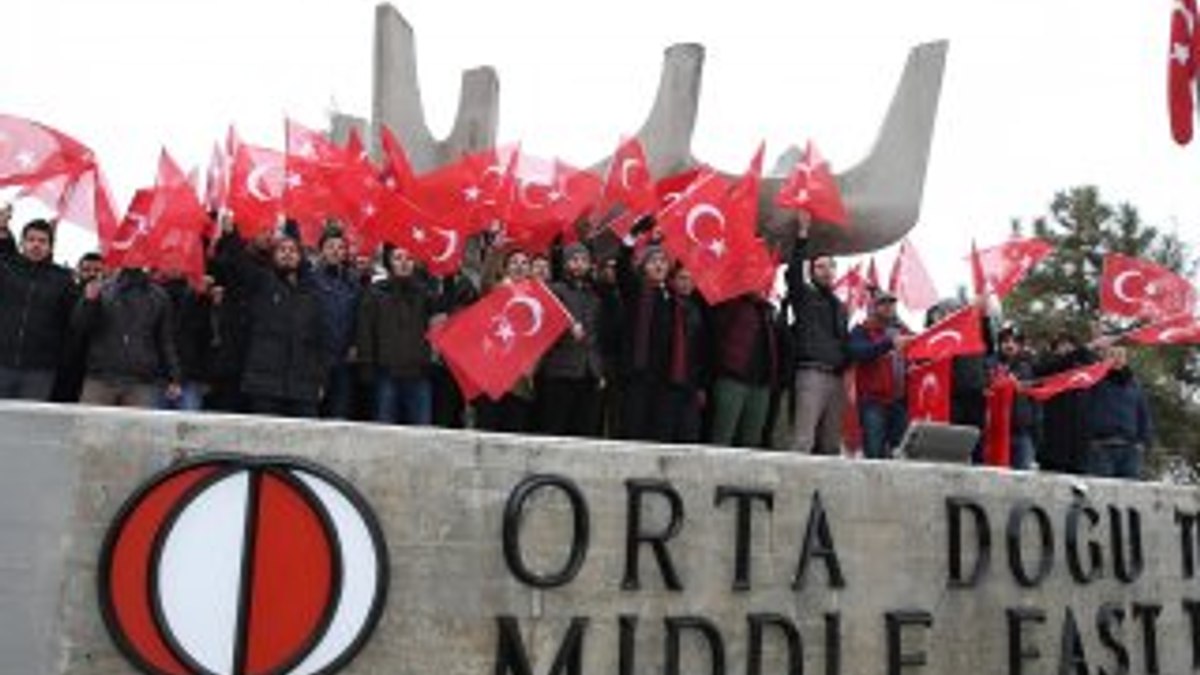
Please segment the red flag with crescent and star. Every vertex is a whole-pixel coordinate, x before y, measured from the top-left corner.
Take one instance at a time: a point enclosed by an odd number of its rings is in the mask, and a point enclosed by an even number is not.
[[[653,213],[658,209],[659,201],[649,170],[643,147],[637,137],[631,137],[621,142],[612,157],[606,171],[600,206],[598,210],[600,216],[607,216],[614,208],[622,207],[625,211],[610,224],[615,234],[624,238],[638,217]]]
[[[441,327],[428,333],[431,344],[451,366],[452,373],[469,374],[468,382],[459,382],[465,390],[477,388],[494,400],[499,399],[515,385],[520,377],[532,371],[538,361],[573,323],[572,317],[553,293],[539,279],[527,279],[520,282],[501,284],[477,302],[447,319]]]
[[[466,155],[429,173],[417,177],[411,196],[416,204],[429,212],[437,214],[463,235],[469,236],[484,230],[506,214],[515,196],[515,173],[519,151],[516,147],[505,147]]]
[[[1027,275],[1032,268],[1053,252],[1053,246],[1044,240],[1034,237],[1020,239],[1013,239],[1002,244],[984,249],[976,249],[973,244],[972,260],[973,280],[977,296],[986,288],[999,299],[1006,297]]]
[[[842,199],[840,189],[827,161],[823,158],[812,141],[809,141],[803,156],[784,181],[776,198],[776,204],[783,208],[802,210],[808,213],[813,220],[844,226],[849,224],[849,215]]]
[[[1158,321],[1177,316],[1191,314],[1196,304],[1196,291],[1193,285],[1186,279],[1160,265],[1138,258],[1115,253],[1105,255],[1100,286],[1100,308],[1102,312],[1118,316]]]
[[[937,360],[957,356],[977,355],[986,352],[981,330],[982,316],[978,308],[972,305],[951,314],[930,328],[914,337],[905,350],[905,357],[910,360],[924,359]]]
[[[1197,59],[1200,55],[1200,32],[1197,28],[1197,9],[1196,0],[1172,0],[1170,39],[1170,46],[1168,54],[1168,110],[1172,137],[1179,145],[1186,145],[1192,140],[1195,110],[1194,88],[1198,72]]]
[[[282,214],[286,159],[284,153],[239,142],[231,171],[228,199],[228,205],[238,230],[242,237],[249,239],[265,234],[273,233],[278,225]]]
[[[714,172],[702,178],[658,215],[658,226],[663,235],[663,246],[692,273],[697,288],[709,303],[716,304],[745,293],[765,290],[774,279],[775,262],[767,248],[754,231],[752,223],[737,217],[738,211],[747,208],[743,202],[758,196],[744,191],[731,191],[729,182]]]
[[[943,423],[950,423],[950,406],[952,367],[952,361],[949,357],[911,365],[907,372],[907,401],[910,420]]]
[[[1023,388],[1021,393],[1038,401],[1045,401],[1058,395],[1070,391],[1089,388],[1100,382],[1114,366],[1113,361],[1105,360],[1093,364],[1065,371],[1039,380],[1035,383]]]
[[[1148,325],[1132,331],[1121,337],[1123,341],[1135,344],[1148,346],[1163,345],[1200,345],[1200,320],[1190,315],[1183,315]]]
[[[161,154],[155,187],[140,190],[135,194],[125,218],[118,227],[116,236],[112,240],[101,242],[106,264],[110,267],[143,267],[183,276],[196,288],[202,288],[205,269],[203,234],[210,228],[210,222],[190,182],[164,148]]]
[[[0,187],[15,186],[32,186],[57,176],[78,176],[97,166],[93,154],[87,147],[58,130],[34,121],[10,115],[0,114]]]
[[[380,172],[380,179],[387,189],[411,196],[416,186],[416,179],[408,157],[401,144],[390,129],[385,124],[380,131],[380,138],[382,153],[382,162]]]
[[[1017,379],[1005,369],[999,369],[992,377],[985,393],[986,407],[983,449],[983,457],[985,465],[1007,467],[1011,466],[1012,437],[1011,426],[1013,407],[1019,387]]]
[[[340,202],[332,187],[334,176],[344,171],[346,167],[346,153],[320,132],[305,127],[294,120],[288,119],[285,124],[286,130],[286,161],[283,200],[284,213],[299,223],[301,238],[306,245],[315,246],[320,237],[326,222],[343,216]]]

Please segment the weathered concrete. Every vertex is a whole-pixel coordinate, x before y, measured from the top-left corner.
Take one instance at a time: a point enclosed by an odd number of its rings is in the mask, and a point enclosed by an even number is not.
[[[1023,625],[1022,648],[1041,652],[1021,673],[1058,673],[1066,612],[1075,618],[1090,674],[1101,666],[1115,673],[1116,652],[1100,640],[1097,609],[1108,602],[1125,613],[1113,635],[1127,650],[1134,673],[1146,673],[1144,623],[1132,616],[1135,604],[1162,606],[1154,631],[1159,673],[1193,673],[1192,630],[1181,602],[1200,598],[1198,581],[1185,578],[1177,513],[1200,512],[1200,497],[1195,490],[914,464],[859,462],[707,448],[636,446],[616,443],[254,418],[0,404],[0,674],[131,673],[106,634],[96,603],[96,563],[102,538],[118,507],[140,483],[178,458],[214,451],[297,455],[324,465],[353,483],[377,510],[391,555],[391,592],[380,627],[347,672],[383,675],[478,675],[495,669],[499,615],[516,619],[537,675],[547,673],[571,618],[587,618],[582,674],[618,674],[619,616],[636,616],[635,674],[663,673],[665,617],[695,616],[709,620],[723,635],[727,673],[748,673],[748,616],[770,612],[795,621],[803,642],[805,673],[827,673],[827,615],[840,622],[840,672],[849,675],[887,673],[886,613],[910,610],[928,613],[933,625],[902,630],[903,653],[926,652],[928,666],[903,668],[906,674],[1009,673],[1008,609],[1044,611],[1044,622]],[[520,583],[506,566],[501,540],[504,507],[514,486],[531,474],[558,474],[576,482],[589,504],[591,538],[579,576],[562,588],[539,590]],[[666,544],[684,590],[667,590],[649,546],[641,547],[640,590],[623,589],[628,509],[627,480],[667,480],[681,495],[686,519],[677,537]],[[989,516],[992,554],[976,588],[949,587],[947,501],[951,496],[977,501]],[[1011,511],[1023,502],[1041,506],[1052,522],[1053,554],[1049,576],[1036,588],[1021,587],[1013,577],[1005,535]],[[549,572],[565,561],[573,529],[562,494],[548,489],[529,501],[522,528],[521,547],[532,569]],[[736,509],[732,500],[714,505],[720,485],[772,491],[773,509],[754,505],[749,590],[733,591]],[[1066,519],[1079,498],[1099,509],[1100,521],[1081,530],[1081,551],[1093,540],[1101,549],[1101,578],[1086,584],[1072,580],[1067,561]],[[846,584],[834,589],[824,559],[813,558],[798,591],[793,584],[818,490]],[[1117,579],[1109,507],[1139,513],[1145,569],[1131,584]],[[680,673],[710,673],[704,642],[684,631]],[[782,633],[766,628],[763,673],[785,673]],[[666,500],[648,495],[643,506],[646,532],[666,524]],[[1028,571],[1037,568],[1037,531],[1033,518],[1024,523],[1021,551]],[[968,546],[964,570],[974,567],[974,548]],[[975,542],[975,531],[968,525],[963,540]]]
[[[917,223],[935,123],[948,44],[943,41],[916,46],[910,53],[902,77],[869,156],[837,177],[850,214],[850,227],[814,222],[811,247],[814,253],[852,254],[877,250],[900,240]],[[464,71],[456,119],[449,137],[437,142],[426,124],[416,67],[416,50],[413,29],[395,8],[383,3],[376,8],[373,123],[387,125],[397,134],[417,172],[429,171],[469,153],[494,146],[499,120],[499,80],[490,66]],[[666,48],[657,92],[648,116],[636,134],[645,149],[651,174],[659,178],[704,163],[692,155],[692,143],[699,103],[705,51],[701,44],[681,43]],[[774,241],[789,246],[794,234],[784,226],[791,216],[773,204],[782,179],[775,177],[763,180],[760,189],[760,227]],[[602,173],[610,160],[594,163],[592,170]]]

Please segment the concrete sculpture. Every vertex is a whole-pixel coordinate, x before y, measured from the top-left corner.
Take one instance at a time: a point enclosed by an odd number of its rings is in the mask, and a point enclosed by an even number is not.
[[[914,47],[873,148],[863,161],[838,176],[851,217],[850,228],[817,223],[812,231],[814,250],[842,254],[859,253],[879,249],[899,240],[917,223],[948,46],[947,42],[934,42]],[[389,126],[403,143],[417,172],[429,171],[467,153],[491,147],[496,141],[499,111],[499,82],[495,70],[487,66],[464,71],[458,108],[451,133],[445,140],[436,140],[427,125],[417,76],[414,31],[396,9],[383,3],[376,10],[373,124]],[[704,55],[703,45],[686,43],[667,47],[656,97],[648,117],[636,135],[645,147],[652,174],[659,177],[703,163],[692,154],[691,146],[699,102]],[[760,225],[768,236],[777,241],[788,239],[779,225],[788,217],[772,204],[786,166],[781,162],[774,175],[763,180],[760,195]],[[596,172],[605,169],[607,158],[593,165]],[[344,132],[353,119],[336,123]]]

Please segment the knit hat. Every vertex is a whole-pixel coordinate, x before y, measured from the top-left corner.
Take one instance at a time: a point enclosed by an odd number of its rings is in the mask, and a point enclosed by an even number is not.
[[[563,260],[569,260],[577,255],[585,255],[590,258],[591,254],[590,250],[581,242],[575,242],[564,247],[563,252]]]

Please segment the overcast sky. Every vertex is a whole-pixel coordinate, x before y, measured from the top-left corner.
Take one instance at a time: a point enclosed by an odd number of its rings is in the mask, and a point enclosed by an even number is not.
[[[1164,97],[1170,2],[905,0],[688,2],[632,0],[425,1],[395,4],[416,30],[419,71],[428,121],[438,136],[448,132],[457,103],[460,70],[482,64],[496,65],[500,78],[500,140],[520,140],[525,150],[588,165],[612,150],[620,134],[635,131],[650,109],[665,47],[675,42],[701,42],[708,48],[694,148],[698,157],[730,171],[742,171],[759,140],[766,139],[770,164],[787,145],[813,138],[837,170],[853,165],[867,152],[890,100],[910,47],[927,40],[949,39],[950,48],[921,218],[912,236],[944,293],[967,276],[963,257],[973,235],[984,245],[1004,238],[1010,218],[1041,215],[1056,189],[1095,183],[1107,199],[1132,201],[1150,223],[1178,229],[1189,241],[1200,243],[1200,144],[1181,149],[1170,140]],[[0,111],[34,118],[73,134],[96,150],[121,205],[141,186],[152,182],[159,147],[165,144],[184,166],[206,164],[212,143],[232,121],[247,140],[281,147],[284,113],[312,126],[322,126],[330,109],[369,115],[374,4],[366,0],[332,0],[163,2],[158,0],[21,0],[6,4],[0,54]],[[58,254],[76,256],[89,242],[73,236]]]

